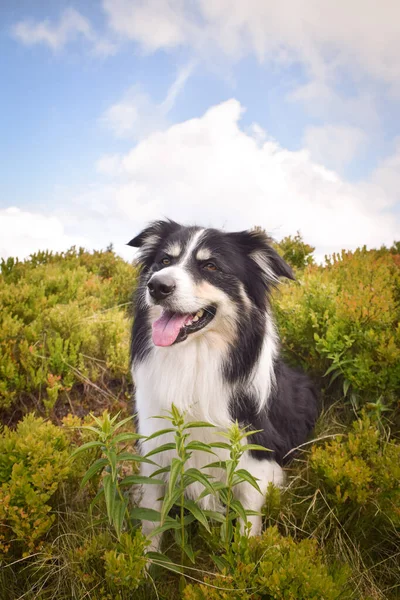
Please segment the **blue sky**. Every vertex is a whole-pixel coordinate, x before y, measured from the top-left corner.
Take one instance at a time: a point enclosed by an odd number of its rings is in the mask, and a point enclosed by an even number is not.
[[[298,230],[317,248],[317,256],[362,244],[373,246],[399,239],[400,163],[400,5],[395,0],[336,2],[322,10],[318,0],[299,3],[262,0],[197,0],[187,3],[177,0],[111,0],[78,2],[24,1],[2,4],[0,37],[2,89],[0,119],[2,176],[0,180],[0,254],[25,256],[40,248],[62,249],[74,244],[100,248],[111,242],[127,258],[130,250],[122,244],[150,219],[165,215],[188,222],[238,229],[260,223],[278,238]]]

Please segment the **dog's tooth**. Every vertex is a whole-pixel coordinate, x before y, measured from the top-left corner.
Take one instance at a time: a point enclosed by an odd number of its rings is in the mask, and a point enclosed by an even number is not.
[[[192,322],[195,322],[199,320],[199,317],[196,315],[192,320]]]
[[[197,317],[200,318],[203,316],[204,312],[203,308],[202,310],[201,308],[196,314]]]

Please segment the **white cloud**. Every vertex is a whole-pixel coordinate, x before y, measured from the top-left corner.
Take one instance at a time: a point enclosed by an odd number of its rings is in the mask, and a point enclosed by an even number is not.
[[[394,217],[386,211],[394,200],[380,183],[368,181],[358,185],[350,184],[333,172],[312,161],[308,151],[290,152],[267,138],[265,142],[258,127],[245,133],[238,125],[242,109],[237,101],[232,100],[209,109],[203,117],[172,126],[166,131],[152,134],[126,155],[114,156],[107,171],[116,177],[123,176],[120,184],[116,183],[113,192],[113,201],[124,222],[132,221],[132,234],[151,219],[168,216],[187,223],[193,222],[231,229],[239,229],[260,224],[278,238],[301,230],[306,240],[317,247],[319,255],[346,248],[350,249],[364,244],[375,246],[384,243],[391,244],[399,229]]]
[[[27,211],[14,207],[5,208],[0,210],[0,256],[6,258],[12,256],[22,259],[27,257],[34,252],[47,249],[55,251],[60,251],[65,250],[73,245],[82,246],[88,246],[88,239],[80,236],[69,236],[65,233],[63,224],[57,217],[44,215]]]
[[[69,203],[54,210],[53,218],[22,213],[13,218],[5,212],[1,212],[0,251],[13,254],[17,251],[23,254],[42,247],[64,248],[85,238],[85,247],[105,248],[111,241],[125,258],[133,257],[132,249],[123,245],[150,220],[169,216],[181,222],[238,230],[257,225],[263,226],[277,239],[300,230],[306,241],[317,247],[317,256],[363,245],[375,247],[384,243],[389,245],[398,237],[399,221],[393,210],[398,195],[395,176],[400,154],[396,153],[385,161],[371,179],[358,184],[351,184],[334,172],[313,161],[307,149],[295,152],[284,149],[257,126],[244,130],[239,126],[243,108],[235,99],[211,108],[200,118],[192,119],[170,127],[165,131],[153,133],[124,155],[114,155],[103,161],[103,172],[112,177],[109,185],[97,184]]]
[[[366,147],[368,139],[364,131],[358,128],[344,125],[326,125],[322,126],[310,126],[305,129],[303,140],[304,147],[310,152],[311,158],[315,161],[335,170],[341,171],[343,167],[350,163],[361,150]]]
[[[21,21],[15,24],[12,29],[12,33],[15,39],[27,46],[42,44],[49,46],[53,51],[57,51],[63,48],[65,45],[79,37],[82,37],[90,43],[95,54],[106,56],[115,53],[116,49],[115,45],[108,41],[99,37],[95,32],[89,20],[83,16],[73,8],[68,8],[61,15],[58,23],[52,22],[48,19],[38,22],[29,19]]]
[[[124,98],[107,109],[100,120],[102,124],[110,130],[117,138],[124,138],[141,139],[153,132],[167,128],[168,124],[167,116],[172,109],[178,96],[182,91],[194,68],[194,63],[190,63],[178,71],[177,77],[169,89],[165,99],[159,104],[154,103],[150,96],[142,90],[140,86],[134,86],[125,94]]]
[[[274,0],[197,0],[190,2],[178,0],[103,0],[103,7],[112,29],[121,36],[138,42],[145,51],[152,52],[161,49],[169,49],[184,45],[192,47],[198,54],[209,55],[217,49],[229,57],[238,58],[252,52],[262,61],[272,61],[281,64],[303,64],[313,79],[328,82],[339,69],[350,70],[359,77],[366,74],[398,87],[400,76],[400,38],[399,34],[400,4],[397,0],[383,0],[380,4],[373,0],[340,0],[322,3],[318,0],[299,1],[285,0],[278,2]]]
[[[159,49],[172,48],[187,41],[188,28],[189,24],[185,15],[184,0],[139,0],[135,2],[122,0],[103,0],[103,7],[109,19],[109,23],[112,29],[124,37],[139,42],[146,52],[153,52]]]

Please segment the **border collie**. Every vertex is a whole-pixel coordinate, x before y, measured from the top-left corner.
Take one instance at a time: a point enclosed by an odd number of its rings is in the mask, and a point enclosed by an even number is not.
[[[207,421],[226,431],[235,420],[245,427],[262,431],[251,436],[251,441],[267,448],[273,452],[250,451],[244,453],[240,467],[246,469],[258,480],[262,495],[246,482],[235,487],[236,496],[247,510],[261,511],[268,483],[282,484],[284,464],[290,451],[305,442],[314,425],[318,412],[316,391],[307,376],[286,366],[279,357],[279,344],[269,301],[269,293],[280,277],[294,279],[291,268],[271,246],[271,240],[261,231],[255,230],[227,233],[214,229],[182,226],[171,220],[154,222],[128,243],[140,249],[138,259],[142,268],[136,296],[131,348],[132,373],[136,389],[135,400],[139,433],[149,436],[160,428],[160,421],[153,417],[171,409],[172,403],[185,414],[188,421]],[[160,510],[163,486],[148,485],[141,505]],[[213,428],[193,429],[195,438],[209,443],[221,439]],[[200,468],[209,462],[209,456],[203,452],[194,452],[190,459],[192,466]],[[147,451],[171,440],[167,434],[144,443]],[[251,532],[254,536],[261,532],[261,516],[253,516],[248,518],[252,526]],[[196,500],[204,488],[195,482],[189,489],[190,496]],[[172,453],[165,452],[158,455],[161,466],[167,466],[173,457]],[[154,467],[142,463],[142,474],[150,476]],[[149,535],[155,524],[144,520],[144,533]],[[203,507],[212,508],[213,499],[209,496],[202,500]],[[221,477],[222,470],[208,470],[216,478]],[[217,450],[221,461],[226,458],[224,450]],[[153,539],[152,548],[158,548],[160,539]]]

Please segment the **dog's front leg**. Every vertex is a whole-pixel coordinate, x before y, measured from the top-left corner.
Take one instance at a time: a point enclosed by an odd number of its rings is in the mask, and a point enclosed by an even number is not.
[[[250,535],[255,536],[260,535],[262,530],[262,520],[261,511],[265,503],[268,484],[271,482],[278,486],[282,486],[284,477],[282,469],[275,461],[266,459],[262,460],[258,460],[254,458],[247,452],[242,456],[240,467],[245,469],[255,477],[258,483],[261,493],[246,481],[239,484],[235,487],[235,496],[241,503],[245,510],[257,511],[258,515],[249,515],[247,519],[251,526]],[[244,528],[243,523],[241,523],[242,532]]]

